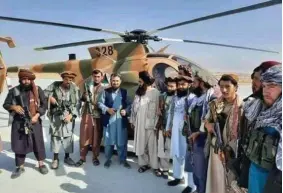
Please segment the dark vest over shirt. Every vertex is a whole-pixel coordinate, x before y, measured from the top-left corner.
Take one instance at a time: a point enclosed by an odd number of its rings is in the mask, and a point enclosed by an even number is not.
[[[114,103],[114,101],[112,97],[112,88],[108,88],[106,89],[105,90],[105,101],[104,105],[108,107],[108,108],[112,108]],[[120,88],[120,90],[122,97],[122,109],[126,109],[127,107],[127,90]],[[105,114],[102,115],[102,122],[104,127],[107,127],[108,123],[109,125],[109,120],[111,116],[106,110]],[[121,118],[123,118],[123,127],[126,127],[127,125],[127,118],[126,116]]]

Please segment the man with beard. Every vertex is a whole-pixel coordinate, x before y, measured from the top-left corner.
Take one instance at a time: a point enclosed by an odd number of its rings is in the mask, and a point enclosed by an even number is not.
[[[244,115],[249,122],[250,127],[249,134],[244,145],[244,152],[251,162],[249,170],[249,178],[248,193],[263,193],[269,175],[274,172],[274,177],[269,185],[267,192],[282,192],[281,182],[282,176],[281,170],[282,166],[282,162],[278,164],[276,169],[276,161],[279,161],[277,154],[282,155],[282,151],[279,144],[280,144],[282,133],[282,65],[276,65],[269,68],[265,73],[261,74],[262,89],[263,99],[257,99],[246,102],[244,108]]]
[[[185,76],[192,77],[192,70],[190,66],[188,65],[179,65],[178,68],[178,74],[182,76]]]
[[[96,166],[100,164],[98,158],[99,154],[102,135],[102,126],[100,117],[101,111],[98,107],[98,97],[102,92],[104,88],[101,84],[103,78],[103,74],[99,69],[94,69],[92,73],[92,79],[91,83],[87,85],[87,91],[85,90],[82,96],[81,101],[85,102],[82,108],[82,119],[80,129],[80,154],[81,158],[76,164],[77,168],[78,167],[84,164],[86,160],[86,156],[88,152],[88,145],[92,145],[93,159],[93,164]],[[92,104],[86,102],[87,94]]]
[[[152,87],[154,80],[147,71],[139,72],[139,87],[136,92],[136,94],[132,106],[131,113],[130,122],[132,126],[135,130],[134,137],[134,151],[138,157],[138,163],[140,167],[138,170],[139,173],[142,173],[151,168],[156,172],[158,172],[158,165],[157,148],[156,127],[158,119],[158,114],[159,100],[160,92],[156,89]]]
[[[190,172],[186,167],[193,163],[193,174],[194,184],[196,185],[196,189],[198,193],[205,193],[206,187],[206,179],[207,163],[208,165],[207,158],[204,154],[204,149],[207,135],[205,131],[201,129],[202,122],[205,116],[208,111],[208,105],[210,101],[216,98],[213,94],[213,89],[208,79],[207,81],[205,77],[197,74],[194,76],[193,89],[193,93],[197,96],[193,100],[188,110],[190,121],[190,129],[192,133],[189,137],[190,143],[192,143],[192,148],[186,157],[185,171]],[[187,186],[183,191],[183,193],[187,193],[192,192],[192,187]]]
[[[246,156],[243,151],[242,146],[243,140],[248,136],[246,136],[249,129],[249,121],[245,118],[247,117],[243,116],[241,122],[240,130],[239,134],[238,151],[238,158],[236,158],[232,166],[232,168],[237,177],[237,180],[233,181],[231,185],[234,190],[234,191],[241,192],[240,188],[248,189],[248,180],[250,161]],[[252,94],[243,100],[245,103],[256,99],[263,99],[262,90],[262,82],[260,81],[261,77],[261,75],[267,71],[267,70],[273,66],[280,65],[281,63],[274,61],[267,61],[262,63],[257,67],[253,70],[253,72],[251,76],[252,82]]]
[[[77,111],[76,107],[79,100],[79,94],[78,87],[72,82],[76,75],[74,72],[66,71],[61,74],[63,81],[56,81],[50,85],[45,89],[45,94],[48,98],[48,117],[50,120],[51,147],[54,156],[51,168],[54,169],[58,169],[59,165],[59,151],[62,143],[65,153],[64,163],[71,166],[75,165],[74,161],[70,158],[69,154],[73,152],[73,131],[75,124],[75,120],[77,116]]]
[[[254,69],[252,75],[251,74],[252,84],[252,90],[253,94],[243,100],[246,101],[247,101],[249,97],[258,98],[262,98],[262,84],[260,80],[262,74],[267,71],[270,67],[277,65],[280,65],[281,63],[274,61],[268,61],[261,63],[259,66]]]
[[[13,118],[11,137],[11,143],[12,149],[15,154],[16,169],[13,173],[11,177],[13,179],[18,177],[25,171],[24,166],[25,158],[27,153],[33,152],[38,162],[39,166],[39,172],[42,174],[47,174],[49,169],[43,164],[43,160],[46,158],[43,135],[42,126],[42,122],[40,116],[44,115],[47,107],[46,98],[41,88],[35,85],[34,81],[36,76],[30,71],[21,68],[18,74],[20,85],[15,87],[10,90],[4,102],[3,107],[8,111]]]
[[[105,168],[109,168],[112,162],[111,160],[112,154],[113,156],[114,145],[116,145],[117,150],[119,158],[120,164],[129,169],[132,167],[129,164],[126,159],[127,157],[127,115],[129,114],[130,106],[127,94],[127,90],[120,88],[121,82],[121,75],[115,73],[111,75],[111,86],[103,91],[100,96],[98,102],[98,107],[102,110],[103,134],[105,151],[106,161],[104,165]]]
[[[187,108],[191,106],[192,99],[196,96],[188,91],[191,83],[193,82],[192,77],[186,76],[179,76],[177,80],[177,95],[173,98],[170,106],[168,119],[166,127],[166,131],[171,134],[171,151],[170,155],[173,160],[173,174],[174,180],[168,182],[168,186],[175,186],[179,184],[185,184],[184,177],[184,173],[185,159],[187,147],[186,139],[185,122],[187,118]],[[195,186],[194,185],[192,177],[192,173],[190,171],[189,183],[187,184],[191,187]]]
[[[161,94],[159,101],[159,112],[162,114],[159,116],[159,120],[157,125],[158,133],[158,150],[159,166],[159,170],[160,171],[156,172],[157,177],[162,176],[166,179],[167,179],[169,174],[170,160],[170,148],[171,144],[170,135],[171,134],[167,135],[166,130],[166,125],[169,112],[169,107],[174,96],[175,96],[176,92],[176,78],[172,78],[170,77],[165,79],[165,83],[167,87],[167,92]]]

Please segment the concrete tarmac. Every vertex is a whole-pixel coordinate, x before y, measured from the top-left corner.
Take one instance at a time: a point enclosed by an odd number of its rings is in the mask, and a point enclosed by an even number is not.
[[[43,117],[43,122],[44,138],[47,156],[45,162],[50,172],[44,176],[38,172],[38,165],[33,153],[27,155],[25,167],[25,173],[17,179],[11,179],[10,177],[15,167],[14,154],[11,149],[10,139],[11,129],[8,125],[8,112],[3,109],[2,106],[7,94],[7,89],[0,95],[0,133],[3,143],[4,149],[0,154],[0,170],[2,171],[0,174],[0,193],[64,193],[68,192],[81,193],[151,193],[181,193],[185,185],[174,187],[167,186],[167,180],[165,179],[156,177],[151,170],[141,174],[138,171],[137,157],[128,157],[128,160],[132,167],[132,169],[127,169],[119,165],[117,155],[112,158],[113,163],[109,169],[105,169],[103,166],[105,159],[103,152],[101,153],[100,158],[101,164],[98,166],[93,166],[91,161],[92,157],[91,152],[88,153],[87,162],[80,168],[66,166],[63,162],[64,160],[64,155],[63,150],[60,156],[60,166],[58,170],[51,170],[50,165],[52,161],[52,154],[50,151],[50,137],[48,133],[48,120]],[[75,152],[71,156],[75,162],[79,160],[79,128],[80,120],[77,120],[76,123],[74,139],[75,139]],[[36,80],[36,83],[44,89],[53,81],[50,80]],[[12,85],[17,85],[18,79],[11,79]],[[129,145],[129,150],[131,150],[131,145]]]

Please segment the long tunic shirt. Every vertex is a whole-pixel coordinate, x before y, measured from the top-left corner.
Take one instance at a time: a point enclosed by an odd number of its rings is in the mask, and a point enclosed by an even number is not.
[[[158,119],[158,115],[159,99],[160,93],[157,89],[153,88],[149,89],[151,90],[147,90],[145,95],[143,96],[138,96],[136,95],[133,102],[131,112],[130,123],[131,123],[135,126],[134,143],[134,151],[138,156],[144,154],[147,143],[146,132],[146,130],[156,130],[156,126]]]
[[[171,152],[170,154],[172,158],[175,157],[181,158],[182,157],[184,158],[186,154],[187,147],[186,138],[182,133],[184,125],[184,118],[187,113],[187,108],[185,108],[190,106],[192,102],[192,100],[195,96],[194,94],[190,94],[187,96],[183,97],[179,97],[175,96],[172,100],[172,102],[170,106],[170,113],[167,121],[166,130],[172,129],[171,130]]]
[[[170,151],[171,141],[169,137],[164,137],[163,134],[164,130],[160,130],[158,135],[158,157],[161,158],[170,158]],[[167,120],[169,115],[169,111],[170,105],[174,96],[175,95],[169,96],[166,94],[168,93],[162,93],[159,99],[163,101],[161,109],[163,109],[163,111],[164,115],[161,115],[163,119],[162,120],[162,129],[166,129]]]
[[[91,144],[94,147],[98,147],[100,146],[100,142],[102,131],[102,126],[100,116],[101,118],[101,111],[98,106],[98,100],[100,95],[104,89],[104,87],[100,85],[96,86],[93,85],[92,81],[89,85],[89,91],[91,92],[91,96],[90,96],[92,104],[87,103],[85,98],[82,95],[81,100],[85,102],[82,108],[82,116],[80,128],[80,143],[81,147]],[[92,112],[92,116],[89,110],[91,108]],[[91,107],[88,106],[91,105]]]
[[[122,109],[122,94],[120,90],[121,89],[118,89],[110,94],[113,100],[113,106],[111,107],[107,106],[107,104],[105,104],[105,100],[106,96],[105,90],[102,92],[98,100],[98,107],[102,110],[102,114],[106,114],[108,109],[113,107],[116,111],[116,113],[110,117],[108,125],[104,128],[103,134],[104,140],[104,144],[105,146],[109,145],[113,145],[122,146],[127,144],[127,129],[123,124],[123,119],[120,113]],[[128,114],[130,107],[130,105],[128,100],[126,98],[127,104],[126,111]]]
[[[21,105],[20,96],[22,97],[24,105],[28,107],[30,102],[29,93],[25,91],[21,90],[20,85],[10,90],[4,102],[3,107],[5,109],[13,116],[12,128],[11,137],[11,144],[13,152],[17,154],[26,154],[30,152],[45,152],[43,133],[42,129],[41,118],[39,118],[37,123],[33,124],[33,134],[26,135],[25,133],[19,132],[19,129],[24,127],[24,121],[19,115],[13,112],[8,109],[13,105]],[[47,106],[47,101],[43,92],[39,86],[38,91],[40,101],[40,105],[38,109],[38,112],[41,116],[45,114]]]

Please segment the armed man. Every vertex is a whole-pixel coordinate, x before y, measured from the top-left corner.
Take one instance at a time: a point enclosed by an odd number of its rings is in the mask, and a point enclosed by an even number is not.
[[[219,84],[222,95],[221,97],[213,100],[209,103],[209,110],[205,117],[205,128],[207,129],[208,135],[207,141],[209,146],[205,147],[205,152],[207,152],[208,158],[208,165],[206,185],[206,193],[222,193],[231,192],[231,182],[235,180],[235,176],[232,172],[228,167],[227,163],[231,160],[235,158],[237,153],[237,142],[239,129],[240,119],[242,111],[241,104],[242,106],[242,101],[237,93],[238,87],[239,77],[234,74],[223,74],[218,83]]]
[[[205,129],[200,127],[203,126],[204,120],[209,108],[209,102],[217,97],[214,96],[214,90],[212,86],[213,85],[207,77],[203,75],[197,73],[194,77],[193,87],[192,92],[197,96],[193,100],[188,110],[188,114],[189,114],[191,134],[188,139],[191,144],[192,142],[192,148],[190,151],[190,156],[186,156],[185,171],[187,165],[193,164],[193,176],[194,182],[197,188],[197,193],[205,193],[206,187],[207,167],[208,163],[207,158],[204,154],[204,149],[207,136]],[[190,192],[190,187],[187,187],[182,193]]]
[[[88,145],[92,145],[93,159],[93,164],[96,166],[100,164],[98,157],[99,156],[102,134],[101,111],[98,107],[98,98],[104,89],[101,83],[103,79],[103,74],[99,69],[94,69],[92,73],[92,81],[89,83],[86,82],[84,88],[84,92],[81,99],[84,103],[84,105],[82,108],[82,119],[80,129],[80,154],[81,158],[76,164],[77,168],[78,167],[85,163],[88,150]]]
[[[113,162],[111,160],[114,148],[114,145],[116,145],[119,158],[120,164],[127,168],[132,168],[126,160],[127,156],[127,125],[128,123],[127,116],[129,113],[130,108],[130,104],[128,99],[127,90],[120,88],[121,82],[121,74],[112,73],[110,81],[112,86],[103,91],[100,96],[98,100],[98,107],[102,110],[103,132],[106,161],[104,165],[105,168],[109,168]]]
[[[76,106],[79,101],[79,91],[77,86],[72,82],[76,75],[74,72],[66,71],[61,74],[63,81],[56,81],[50,85],[44,90],[45,94],[48,98],[48,116],[50,120],[51,147],[54,156],[51,168],[54,169],[58,169],[59,165],[59,151],[62,143],[65,153],[64,163],[71,166],[75,165],[75,163],[69,156],[70,153],[73,153],[73,131],[75,124],[75,120],[77,116],[77,111]]]
[[[18,177],[25,171],[24,166],[25,158],[27,153],[34,152],[35,157],[38,161],[39,167],[39,172],[42,174],[48,174],[48,169],[43,163],[43,161],[46,157],[45,150],[42,127],[42,122],[40,116],[44,115],[46,111],[47,105],[47,101],[44,93],[41,88],[35,85],[34,81],[36,77],[30,70],[20,69],[18,75],[20,84],[9,91],[9,92],[4,102],[3,106],[10,114],[10,116],[13,116],[12,128],[11,137],[11,143],[12,149],[15,154],[16,169],[13,173],[11,177],[13,179]]]
[[[157,126],[158,131],[159,129],[158,136],[158,149],[159,167],[159,171],[155,172],[158,177],[161,176],[166,179],[167,179],[169,175],[170,161],[170,149],[171,143],[170,134],[168,136],[165,129],[166,129],[166,125],[169,112],[169,107],[172,101],[172,100],[176,93],[176,87],[177,89],[176,83],[177,79],[175,78],[169,77],[165,79],[165,83],[167,87],[167,91],[163,93],[160,95],[159,104],[160,111],[161,115],[159,116],[159,120]]]
[[[177,95],[173,98],[170,106],[168,119],[166,127],[166,131],[171,135],[171,151],[170,155],[173,160],[173,174],[174,180],[168,182],[168,186],[174,186],[185,183],[184,179],[185,159],[187,151],[187,142],[186,138],[188,137],[187,133],[187,129],[185,120],[187,119],[187,110],[191,104],[193,99],[196,96],[188,91],[193,80],[192,74],[189,76],[185,76],[179,75],[177,81]],[[192,167],[190,169],[188,180],[189,180],[188,185],[193,192],[195,188],[193,181]]]

